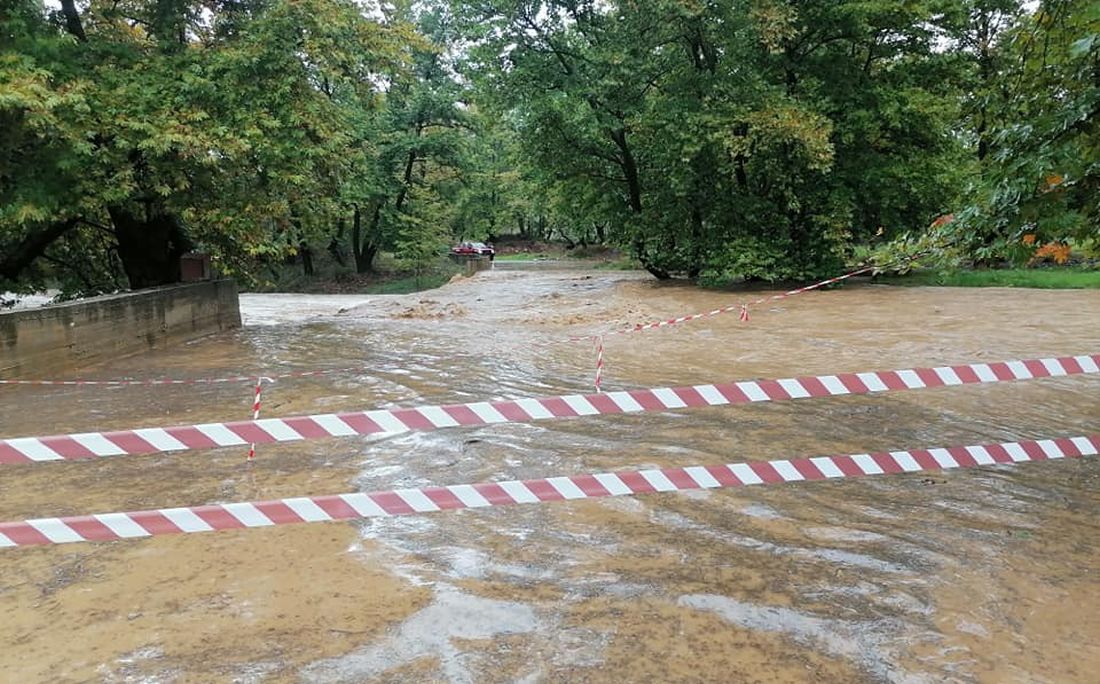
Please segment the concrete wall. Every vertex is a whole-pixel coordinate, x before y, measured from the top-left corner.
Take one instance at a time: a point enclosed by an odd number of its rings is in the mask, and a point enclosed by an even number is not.
[[[493,263],[488,257],[480,256],[474,257],[466,257],[464,266],[465,268],[464,274],[468,277],[473,275],[479,271],[487,270],[491,268]]]
[[[487,256],[473,255],[458,255],[450,254],[449,257],[451,261],[462,267],[464,276],[469,277],[482,270],[488,270],[493,267],[493,263]]]
[[[120,356],[177,343],[240,326],[241,322],[236,282],[230,280],[220,280],[152,289],[0,314],[0,379],[61,378],[68,371]]]

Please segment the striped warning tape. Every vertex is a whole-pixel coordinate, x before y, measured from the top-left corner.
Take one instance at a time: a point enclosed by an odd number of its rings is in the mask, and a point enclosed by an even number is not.
[[[447,510],[700,489],[708,489],[927,471],[1097,455],[1100,444],[1100,433],[1086,436],[970,446],[791,459],[590,474],[546,478],[281,499],[270,501],[222,504],[28,520],[0,523],[0,547],[8,547],[90,541],[107,541],[165,535],[425,513]]]
[[[254,396],[252,414],[252,418],[254,421],[259,419],[262,400],[262,386],[264,381],[275,382],[272,378],[262,376],[257,378],[254,390]],[[255,443],[251,443],[246,460],[250,461],[254,460],[255,454]]]
[[[729,313],[737,312],[741,321],[746,323],[749,319],[748,309],[767,302],[780,300],[832,285],[857,276],[872,272],[878,267],[870,266],[847,273],[802,287],[773,295],[762,297],[752,301],[730,305],[704,312],[651,322],[638,324],[631,327],[608,331],[602,334],[608,336],[625,335],[653,329],[667,327]],[[567,339],[574,342],[594,339],[594,334],[585,336],[572,336]]]
[[[594,386],[597,393],[602,392],[602,378],[604,367],[604,341],[603,336],[597,336],[595,340],[596,352],[596,368],[594,382]]]
[[[734,312],[737,311],[739,322],[746,323],[750,320],[749,307],[772,301],[784,299],[840,282],[856,276],[875,271],[877,267],[869,266],[845,274],[781,293],[760,298],[750,302],[731,305],[705,312],[636,325],[632,327],[613,330],[600,334],[584,336],[571,336],[565,339],[571,342],[592,340],[598,347],[595,381],[596,391],[600,392],[603,373],[604,338],[677,325],[688,322]],[[537,346],[551,346],[552,342],[537,343]]]
[[[173,379],[164,378],[158,379],[110,380],[54,380],[32,379],[28,380],[0,379],[0,384],[17,385],[96,386],[172,385],[217,384],[255,381],[257,375],[243,375],[218,378]],[[288,372],[270,375],[265,374],[264,377],[272,380],[282,379],[319,376],[365,370],[363,366],[354,367]]]
[[[0,463],[24,463],[200,449],[356,435],[393,434],[446,428],[605,414],[656,412],[677,409],[835,396],[1100,373],[1100,354],[1093,355],[819,376],[574,395],[333,414],[325,414],[222,423],[6,439],[0,440]]]
[[[705,312],[637,325],[633,327],[617,330],[607,334],[620,335],[669,326],[728,313],[737,312],[742,321],[748,321],[748,309],[770,301],[777,301],[834,284],[875,270],[875,266],[861,269],[803,287],[777,294],[759,298],[749,302],[727,306]]]

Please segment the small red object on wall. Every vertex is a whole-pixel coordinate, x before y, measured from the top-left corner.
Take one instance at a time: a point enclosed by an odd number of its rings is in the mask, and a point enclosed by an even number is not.
[[[194,252],[184,253],[180,258],[181,276],[181,282],[193,282],[211,280],[211,260],[209,254]]]

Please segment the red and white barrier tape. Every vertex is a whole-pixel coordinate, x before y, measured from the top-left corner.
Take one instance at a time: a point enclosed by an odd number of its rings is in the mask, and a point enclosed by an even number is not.
[[[243,382],[251,382],[256,379],[256,375],[244,375],[219,378],[169,379],[127,380],[8,380],[0,379],[0,384],[18,385],[97,386],[172,385],[217,384]],[[268,380],[319,376],[365,370],[363,366],[305,371],[296,371],[264,376]]]
[[[706,312],[638,325],[630,328],[615,330],[587,338],[583,336],[575,336],[568,338],[571,342],[586,339],[598,340],[599,352],[597,358],[596,381],[596,391],[600,392],[600,383],[602,379],[603,341],[605,335],[623,335],[657,328],[666,327],[700,319],[737,311],[739,322],[750,322],[749,306],[755,306],[765,302],[783,299],[839,282],[858,275],[873,271],[876,267],[868,267],[800,288],[775,295],[760,298],[751,302],[732,305]]]
[[[670,319],[642,324],[608,333],[616,335],[628,334],[651,329],[659,328],[733,312],[738,312],[740,321],[749,321],[748,309],[766,302],[780,300],[831,285],[862,274],[876,270],[874,266],[861,269],[779,294],[763,297],[746,303],[732,305],[706,312]]]
[[[271,378],[265,377],[257,377],[255,386],[252,419],[254,421],[258,420],[261,408],[262,387],[263,381],[274,382]],[[255,443],[251,443],[247,458],[247,462],[254,460],[255,454]]]
[[[604,340],[602,335],[595,338],[596,354],[596,369],[594,381],[595,389],[597,393],[602,393],[602,378],[604,366]]]
[[[0,439],[0,463],[25,463],[211,448],[357,435],[396,434],[445,428],[595,415],[664,411],[677,409],[835,396],[1100,373],[1100,354],[1093,355],[821,376],[596,393],[461,404],[264,419],[260,420],[35,437]]]
[[[870,266],[799,288],[773,295],[765,296],[749,302],[731,305],[705,312],[652,322],[639,324],[630,327],[607,331],[602,335],[625,335],[653,329],[667,327],[701,319],[712,317],[733,312],[738,312],[739,320],[746,323],[749,319],[748,308],[772,301],[781,300],[843,281],[859,275],[869,273],[875,270],[876,266]],[[567,339],[574,342],[590,339],[594,336],[572,336]]]
[[[642,470],[546,478],[281,499],[270,501],[222,504],[28,520],[0,523],[0,548],[91,541],[108,541],[164,535],[427,513],[447,510],[643,494],[684,490],[709,489],[940,470],[1096,455],[1100,446],[1100,433],[1079,437],[931,449]]]

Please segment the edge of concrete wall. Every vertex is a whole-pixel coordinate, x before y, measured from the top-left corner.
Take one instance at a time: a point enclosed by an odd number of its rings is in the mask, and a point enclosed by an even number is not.
[[[482,256],[467,257],[464,264],[464,275],[468,277],[473,275],[480,271],[489,270],[492,266],[493,262],[488,257]]]
[[[0,313],[0,378],[9,379],[52,375],[150,349],[168,346],[241,326],[238,292],[235,281],[229,279],[168,286],[98,297],[29,309]]]

